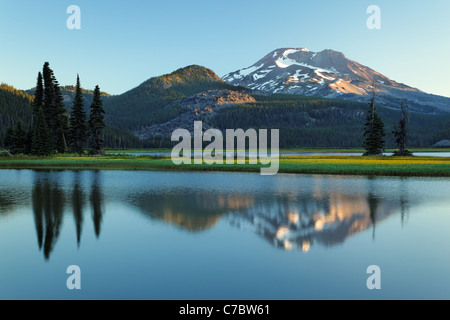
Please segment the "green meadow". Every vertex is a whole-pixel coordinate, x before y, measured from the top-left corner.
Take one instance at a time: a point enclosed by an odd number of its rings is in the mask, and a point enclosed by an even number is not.
[[[280,157],[279,173],[318,174],[363,175],[402,176],[431,176],[446,177],[450,176],[450,158],[444,157],[373,157],[351,156],[296,156],[294,157]],[[253,172],[259,172],[262,164],[215,164],[211,165],[205,164],[189,164],[175,165],[170,158],[155,156],[107,155],[98,157],[82,156],[25,157],[0,157],[0,169],[47,169],[62,170],[66,169],[77,170],[87,169],[92,170],[175,170]]]

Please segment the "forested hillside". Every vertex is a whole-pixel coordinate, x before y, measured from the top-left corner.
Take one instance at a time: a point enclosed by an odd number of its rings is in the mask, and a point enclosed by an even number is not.
[[[15,126],[19,120],[24,128],[28,128],[31,124],[32,110],[32,104],[33,98],[28,94],[16,89],[13,87],[2,83],[0,86],[0,146],[3,146],[3,142],[7,128]]]
[[[223,130],[231,128],[275,128],[280,129],[280,146],[284,148],[303,147],[363,147],[363,128],[368,107],[367,103],[285,94],[265,94],[242,87],[235,87],[221,80],[212,70],[200,66],[192,65],[169,74],[149,79],[139,86],[119,96],[111,96],[105,93],[101,94],[105,111],[105,120],[108,127],[104,129],[105,148],[172,147],[170,136],[146,136],[142,142],[132,133],[150,127],[156,132],[164,132],[163,124],[173,120],[190,108],[194,108],[200,101],[199,94],[207,95],[207,90],[231,90],[244,92],[253,96],[257,101],[238,105],[220,107],[211,111],[211,115],[203,120],[210,126]],[[411,110],[408,139],[408,147],[429,147],[442,140],[450,139],[450,114],[424,114]],[[6,128],[14,126],[19,119],[26,130],[31,122],[31,112],[32,96],[3,84],[0,91],[0,146],[2,146]],[[392,130],[401,117],[399,109],[378,106],[378,113],[385,124],[386,134],[386,147],[394,147],[394,140]],[[71,109],[75,88],[71,86],[64,86],[61,91],[67,112]],[[83,94],[86,113],[92,100],[92,92],[83,89]]]
[[[199,66],[193,65],[178,70],[173,73],[149,79],[137,87],[121,95],[110,98],[103,103],[107,114],[106,119],[107,124],[120,128],[128,130],[136,130],[146,126],[167,121],[178,115],[182,111],[178,108],[163,108],[171,102],[190,96],[203,91],[218,89],[245,90],[243,87],[236,87],[226,83],[217,76],[212,70]]]
[[[19,121],[24,129],[29,130],[31,124],[32,114],[32,108],[33,96],[26,92],[34,93],[34,89],[24,92],[6,84],[0,84],[0,147],[4,147],[4,141],[6,129],[15,127]],[[128,131],[108,126],[104,131],[105,148],[138,148],[143,145],[136,136]],[[67,111],[70,111],[71,105],[75,91],[75,87],[71,86],[66,86],[62,91],[64,99],[64,103]],[[90,104],[92,103],[92,91],[87,90],[83,90],[85,101],[85,108],[87,112]],[[110,96],[102,92],[102,99],[106,99]],[[70,100],[68,97],[70,92]]]
[[[72,85],[68,85],[66,86],[62,86],[60,89],[64,104],[67,112],[69,112],[72,105],[75,94],[76,87]],[[93,99],[93,90],[89,90],[82,88],[83,97],[84,101],[85,112],[89,113],[89,108],[92,103]],[[109,94],[101,91],[101,95],[103,102],[110,98],[112,96]],[[34,96],[36,88],[31,88],[33,89],[26,90],[25,93],[29,94],[30,96]]]
[[[279,95],[266,96],[254,95],[257,102],[243,105],[227,107],[217,111],[209,124],[222,130],[229,128],[280,128],[280,146],[285,148],[290,147],[361,147],[363,140],[363,130],[368,104],[339,100],[335,100],[301,96],[277,94]],[[450,136],[450,115],[427,115],[411,112],[408,145],[412,147],[428,147],[441,140]],[[386,140],[388,147],[394,147],[394,139],[391,131],[400,118],[400,111],[379,107],[378,111],[385,125],[387,135]]]

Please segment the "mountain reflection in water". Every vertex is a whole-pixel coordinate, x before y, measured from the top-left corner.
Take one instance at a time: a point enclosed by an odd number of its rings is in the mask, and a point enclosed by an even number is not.
[[[281,191],[273,187],[256,192],[238,188],[234,190],[217,188],[213,190],[194,188],[178,188],[174,187],[162,189],[153,185],[131,189],[124,185],[104,186],[101,181],[102,172],[90,172],[81,179],[79,171],[65,172],[65,179],[61,179],[58,172],[35,171],[31,194],[26,195],[21,188],[0,188],[0,218],[8,215],[18,206],[26,206],[28,200],[33,213],[38,247],[43,253],[45,259],[49,259],[57,241],[65,218],[72,215],[76,231],[76,244],[82,246],[83,225],[87,222],[85,215],[86,211],[90,212],[96,238],[101,237],[102,223],[105,213],[105,203],[117,201],[133,207],[150,219],[167,223],[188,232],[197,233],[214,227],[222,219],[228,221],[231,225],[243,230],[253,232],[278,248],[286,250],[300,250],[307,252],[315,245],[332,246],[343,242],[352,235],[371,229],[372,237],[376,238],[376,225],[391,215],[400,213],[401,222],[405,219],[411,203],[402,178],[398,182],[399,189],[395,197],[381,197],[373,185],[377,178],[363,178],[358,182],[367,186],[355,193],[355,188],[324,187],[319,184],[325,181],[338,181],[338,177],[317,178],[313,177],[306,178],[301,190],[296,190],[288,186],[283,186]],[[110,195],[110,188],[114,188],[116,194]],[[319,183],[311,185],[311,181]]]

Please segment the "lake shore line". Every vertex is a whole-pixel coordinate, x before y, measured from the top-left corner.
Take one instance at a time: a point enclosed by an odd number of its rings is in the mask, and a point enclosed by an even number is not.
[[[376,157],[348,156],[296,156],[294,157],[280,157],[279,169],[278,173],[307,174],[361,175],[386,176],[399,176],[450,177],[450,158],[444,157],[392,157],[388,156]],[[52,170],[162,170],[205,171],[254,172],[259,172],[262,167],[267,167],[260,164],[215,164],[211,165],[205,164],[190,164],[175,165],[168,157],[140,156],[108,155],[99,157],[79,156],[31,157],[0,157],[0,169],[29,169]]]
[[[295,152],[324,152],[337,153],[335,152],[344,153],[353,153],[357,152],[364,153],[366,149],[362,148],[350,148],[320,147],[312,148],[280,148],[279,151],[288,153]],[[105,154],[119,154],[142,153],[169,153],[173,150],[170,148],[142,148],[138,149],[105,149]],[[450,148],[434,148],[430,147],[426,148],[407,148],[412,152],[450,152]],[[398,149],[392,148],[386,148],[384,152],[391,153]],[[252,151],[257,151],[255,150],[249,150]],[[248,149],[244,151],[249,151]]]

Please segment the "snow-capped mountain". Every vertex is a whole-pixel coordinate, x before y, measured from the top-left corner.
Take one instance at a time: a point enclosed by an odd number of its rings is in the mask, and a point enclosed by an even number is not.
[[[401,99],[407,99],[412,110],[424,112],[450,111],[450,98],[427,94],[415,88],[396,82],[368,67],[345,57],[343,53],[331,50],[324,50],[320,52],[313,52],[305,48],[283,48],[273,51],[251,66],[225,75],[222,79],[233,85],[242,85],[254,90],[273,93],[297,94],[330,98],[336,98],[360,101],[368,101],[374,88],[377,93],[378,103],[388,106],[397,107]]]

